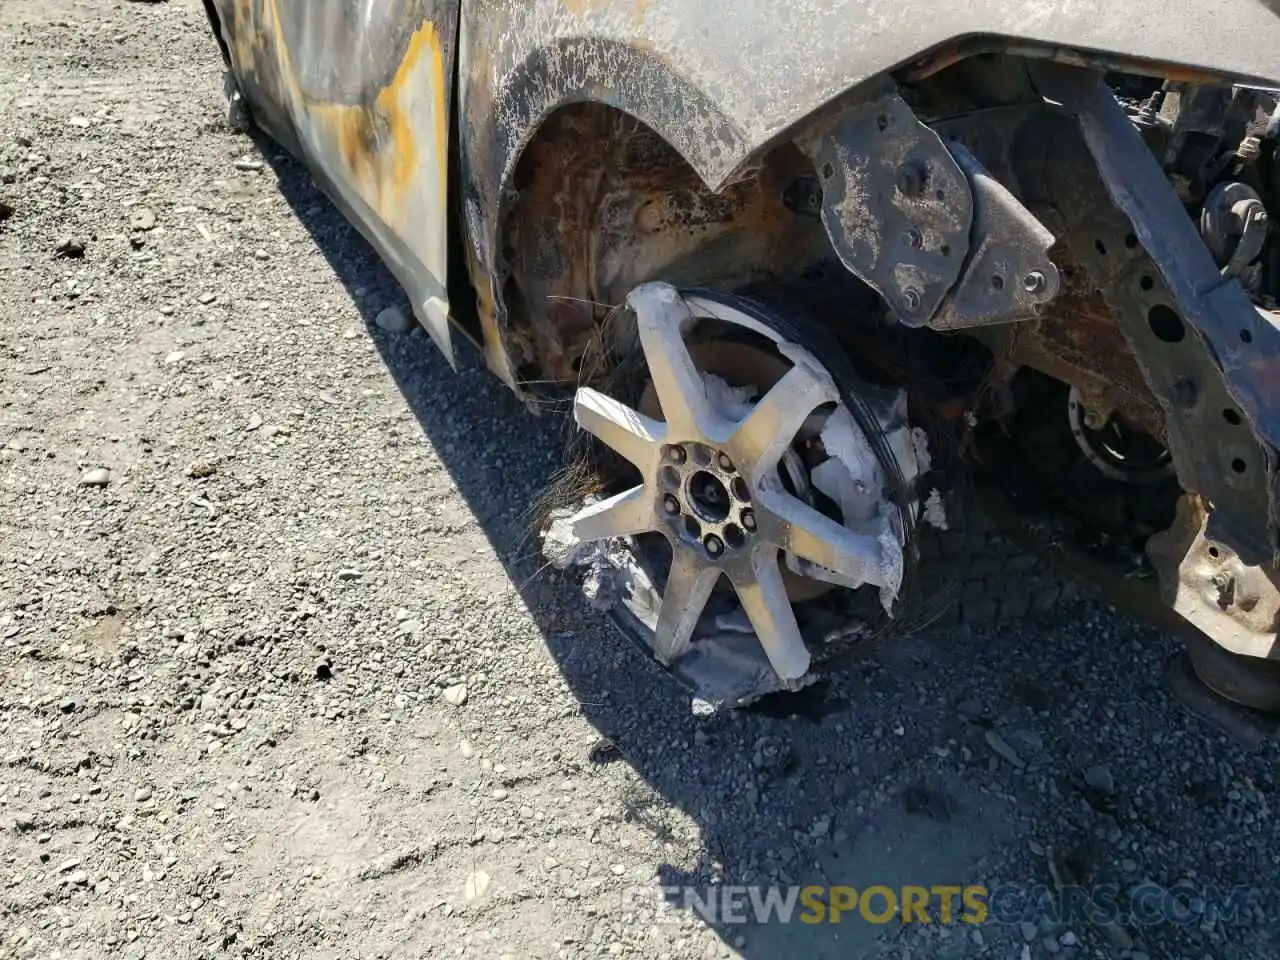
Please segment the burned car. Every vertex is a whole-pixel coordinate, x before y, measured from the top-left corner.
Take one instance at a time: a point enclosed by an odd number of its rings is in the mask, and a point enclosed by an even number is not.
[[[256,126],[296,155],[378,252],[410,297],[418,320],[452,364],[460,337],[474,342],[497,377],[530,401],[563,390],[583,433],[546,508],[546,553],[583,576],[589,597],[710,703],[741,703],[770,690],[796,689],[858,642],[919,627],[945,602],[934,543],[964,544],[987,490],[1050,543],[1112,562],[1115,580],[1145,581],[1186,627],[1194,667],[1208,688],[1253,707],[1279,711],[1280,475],[1280,251],[1267,220],[1280,189],[1280,14],[1270,0],[1226,0],[1177,7],[1157,0],[1014,0],[705,4],[657,0],[204,0],[224,58],[230,120]]]

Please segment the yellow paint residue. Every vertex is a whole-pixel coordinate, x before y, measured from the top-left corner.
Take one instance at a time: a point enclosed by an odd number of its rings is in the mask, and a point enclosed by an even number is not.
[[[387,223],[402,233],[409,211],[408,207],[420,170],[419,137],[435,138],[427,148],[436,169],[435,186],[438,209],[444,210],[447,181],[448,114],[444,52],[434,24],[426,22],[414,33],[394,77],[369,107],[314,102],[304,97],[298,87],[277,22],[277,44],[287,64],[286,74],[289,78],[302,130],[310,125],[334,146],[344,169],[332,171],[336,179],[347,184]],[[425,104],[415,106],[415,97],[430,95],[434,124],[430,130],[415,130],[415,120],[424,110]]]

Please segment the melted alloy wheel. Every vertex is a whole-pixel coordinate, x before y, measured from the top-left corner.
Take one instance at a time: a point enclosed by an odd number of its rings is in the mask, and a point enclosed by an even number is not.
[[[851,488],[872,500],[861,521],[846,527],[801,498],[783,481],[780,466],[806,422],[818,409],[841,411],[841,392],[819,360],[747,314],[701,298],[685,299],[668,284],[646,284],[628,296],[662,421],[591,388],[579,388],[575,402],[576,423],[634,464],[642,478],[641,484],[582,510],[573,520],[573,535],[584,541],[659,532],[673,548],[670,570],[654,626],[653,650],[659,661],[670,665],[688,651],[700,616],[720,578],[728,580],[775,673],[785,681],[795,681],[807,673],[811,660],[788,595],[782,558],[814,579],[852,587],[871,585],[893,597],[902,579],[902,545],[892,509],[885,509],[878,465],[866,438],[859,433],[866,460],[851,465]],[[706,317],[737,324],[771,339],[791,365],[751,406],[736,410],[715,399],[684,340],[685,331]]]

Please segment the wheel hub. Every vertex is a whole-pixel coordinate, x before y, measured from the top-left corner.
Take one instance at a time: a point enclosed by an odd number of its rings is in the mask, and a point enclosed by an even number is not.
[[[791,605],[780,561],[784,554],[802,564],[808,577],[848,586],[872,585],[895,595],[902,577],[902,544],[895,536],[889,509],[851,529],[793,494],[782,481],[779,467],[808,418],[820,408],[839,409],[841,396],[831,376],[813,356],[757,324],[793,365],[751,405],[719,399],[695,364],[681,333],[696,320],[680,293],[666,284],[645,284],[628,296],[662,421],[590,388],[579,388],[575,400],[575,422],[637,466],[643,483],[580,511],[572,520],[573,536],[583,541],[658,532],[672,545],[671,566],[654,627],[654,653],[668,665],[687,652],[696,623],[719,579],[728,579],[775,672],[786,682],[801,678],[811,663]],[[851,481],[862,490],[881,488],[878,464],[860,433],[850,437],[850,448],[868,451],[865,459],[849,454]]]
[[[663,451],[664,464],[659,471],[659,482],[666,493],[663,499],[663,513],[671,531],[669,539],[679,539],[702,546],[710,563],[722,563],[734,553],[747,547],[756,527],[749,488],[729,454],[699,443],[686,445],[667,445]]]

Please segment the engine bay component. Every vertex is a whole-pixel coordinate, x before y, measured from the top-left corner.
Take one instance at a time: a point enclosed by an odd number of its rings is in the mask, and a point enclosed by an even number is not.
[[[1257,260],[1267,239],[1269,224],[1268,214],[1261,198],[1254,189],[1241,182],[1225,182],[1214,187],[1210,192],[1201,211],[1201,233],[1206,245],[1213,254],[1225,276],[1231,276],[1247,283],[1250,266]]]

